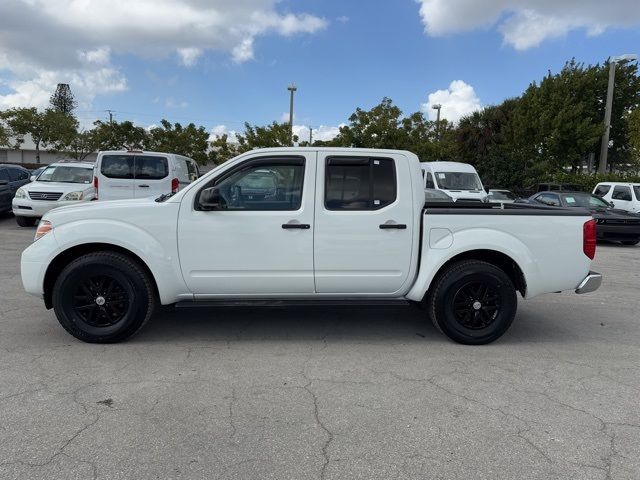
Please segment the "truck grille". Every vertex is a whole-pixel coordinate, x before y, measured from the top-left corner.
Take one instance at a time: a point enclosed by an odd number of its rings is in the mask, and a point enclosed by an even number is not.
[[[30,191],[28,193],[31,200],[37,200],[56,201],[62,196],[62,192],[44,192]]]

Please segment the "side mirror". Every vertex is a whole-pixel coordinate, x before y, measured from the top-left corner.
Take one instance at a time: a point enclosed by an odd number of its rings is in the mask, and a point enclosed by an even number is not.
[[[485,192],[488,194],[490,193],[490,186],[486,185],[484,187]]]
[[[201,210],[207,211],[223,209],[226,208],[226,203],[220,193],[218,187],[212,187],[204,189],[200,193],[198,203]]]
[[[36,175],[31,175],[30,177],[30,181],[32,182],[36,180]]]

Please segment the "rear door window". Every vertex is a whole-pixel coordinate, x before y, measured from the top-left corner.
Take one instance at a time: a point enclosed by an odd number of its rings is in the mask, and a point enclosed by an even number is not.
[[[554,206],[561,206],[560,201],[557,195],[553,194],[541,194],[536,197],[535,200],[545,205]]]
[[[395,166],[392,159],[384,158],[349,157],[332,157],[327,159],[325,178],[325,207],[330,210],[376,210],[384,207],[394,202],[396,198],[396,183]]]
[[[135,162],[134,177],[137,179],[152,180],[158,180],[167,177],[169,173],[168,168],[168,161],[166,157],[154,156],[135,156]]]
[[[616,200],[627,201],[632,201],[631,191],[630,187],[617,185],[614,189],[612,196],[612,199]]]
[[[11,181],[15,181],[24,180],[28,178],[29,174],[21,169],[17,168],[9,168],[8,170]]]
[[[102,157],[100,171],[105,177],[117,179],[133,179],[133,173],[134,157],[130,155],[106,155]]]

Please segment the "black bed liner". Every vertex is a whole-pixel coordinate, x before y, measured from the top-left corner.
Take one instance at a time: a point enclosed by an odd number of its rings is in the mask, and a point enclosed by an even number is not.
[[[580,208],[567,208],[528,204],[529,203],[514,203],[508,204],[477,202],[470,202],[459,201],[455,202],[425,202],[423,212],[430,215],[508,215],[531,216],[592,216],[588,210]]]

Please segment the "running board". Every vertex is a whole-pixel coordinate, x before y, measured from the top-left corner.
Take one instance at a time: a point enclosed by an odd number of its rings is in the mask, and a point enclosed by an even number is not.
[[[405,299],[346,299],[307,300],[283,299],[274,300],[264,299],[235,299],[180,301],[175,304],[175,308],[202,308],[225,307],[295,307],[326,306],[359,306],[364,307],[397,306],[410,306],[412,302]]]

